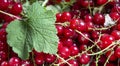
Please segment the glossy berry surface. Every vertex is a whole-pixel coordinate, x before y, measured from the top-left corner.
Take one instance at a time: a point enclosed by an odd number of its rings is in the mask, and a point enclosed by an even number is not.
[[[120,59],[120,5],[120,0],[47,0],[43,1],[41,0],[38,4],[33,1],[27,0],[29,1],[21,0],[0,0],[0,66],[120,66],[119,57]],[[12,39],[16,39],[10,42],[9,36],[7,36],[15,29],[15,30],[16,35],[15,33]],[[39,32],[40,34],[44,39],[40,38],[42,41],[34,41],[36,40],[40,40],[35,38],[37,37],[32,37],[32,35],[36,36]],[[14,20],[20,21],[19,22],[20,26],[17,26],[16,30],[14,27],[14,26],[18,25],[18,22],[14,22]],[[37,20],[41,20],[40,21],[42,25],[41,26],[38,22],[34,22],[33,25],[32,22]],[[23,40],[21,35],[25,35],[25,37],[29,40]],[[10,25],[14,25],[11,28],[11,29],[9,34],[9,29]],[[49,37],[54,34],[56,35],[57,39],[55,39],[55,36]],[[21,42],[22,47],[18,46],[19,42]],[[42,28],[46,26],[51,28],[48,29],[46,28]],[[25,53],[30,54],[28,55],[24,56],[21,54],[27,54]],[[50,29],[54,27],[56,30]],[[41,11],[36,11],[33,9],[39,10]],[[36,26],[34,25],[40,25],[36,28],[36,27]],[[30,27],[26,30],[27,26]],[[31,26],[35,27],[35,29],[30,29],[34,27]],[[20,50],[24,50],[21,53]],[[29,57],[25,59],[26,56],[28,56]],[[39,17],[37,14],[40,14]],[[45,31],[49,31],[50,32],[45,32]],[[31,14],[31,13],[35,13],[35,14]],[[36,34],[36,30],[38,31]],[[44,47],[40,46],[44,45]],[[41,27],[40,29],[37,28]],[[26,32],[24,33],[25,30]],[[49,33],[48,35],[46,34]],[[49,38],[48,40],[46,39]],[[16,42],[15,44],[13,43]]]
[[[0,66],[9,66],[8,62],[4,61],[3,61]]]
[[[19,66],[20,64],[20,59],[16,57],[12,57],[9,61],[9,66]]]
[[[117,47],[115,50],[115,54],[119,59],[120,57],[120,47]]]
[[[97,4],[100,5],[106,4],[105,3],[109,0],[97,0]]]
[[[85,54],[83,54],[78,58],[80,59],[78,59],[80,63],[84,64],[88,64],[90,60],[90,57]]]
[[[61,16],[62,23],[63,22],[71,20],[72,16],[71,16],[70,12],[63,12]]]
[[[103,25],[105,21],[105,17],[101,14],[100,13],[96,13],[93,18],[94,23],[100,25],[98,24]]]
[[[60,56],[64,58],[68,58],[70,56],[70,52],[69,48],[65,47],[61,48],[58,52]]]
[[[0,0],[0,10],[4,10],[8,9],[8,7],[10,3],[8,0]]]
[[[11,13],[15,15],[19,15],[22,11],[22,5],[23,4],[17,3],[13,5],[10,11],[10,13]]]

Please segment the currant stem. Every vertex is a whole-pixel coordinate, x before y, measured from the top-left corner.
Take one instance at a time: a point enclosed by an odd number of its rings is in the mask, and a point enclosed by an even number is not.
[[[96,66],[98,66],[99,59],[101,55],[100,53],[98,56],[96,54],[97,59],[96,57],[96,63],[95,61]]]
[[[19,20],[21,20],[23,19],[12,14],[5,12],[1,10],[0,9],[0,13],[7,15],[11,17],[13,17]]]
[[[93,55],[97,55],[101,53],[102,53],[107,50],[114,45],[119,44],[115,42],[113,42],[113,43],[104,49],[98,52],[91,54],[87,54],[91,56]]]
[[[89,30],[106,30],[111,28],[115,25],[111,25],[111,26],[99,28],[89,28]]]
[[[76,30],[75,31],[80,34],[85,38],[93,43],[96,43],[90,39],[82,34],[80,31]]]
[[[63,61],[64,62],[59,63],[59,65],[63,63],[67,63],[69,66],[73,66],[70,64],[65,60],[57,54],[55,55]]]
[[[65,23],[55,23],[55,25],[67,26],[71,23],[68,22],[63,22]]]
[[[105,66],[106,66],[106,65],[109,61],[110,58],[113,53],[113,50],[108,57],[104,65]]]

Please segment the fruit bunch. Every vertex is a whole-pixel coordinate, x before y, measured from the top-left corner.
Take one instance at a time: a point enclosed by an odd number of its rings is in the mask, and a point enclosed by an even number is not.
[[[120,17],[120,1],[116,0],[78,0],[71,6],[70,7],[70,11],[66,11],[59,13],[56,14],[56,27],[58,31],[59,42],[58,45],[58,55],[64,59],[64,60],[58,62],[59,65],[60,63],[60,66],[82,66],[88,65],[89,66],[118,66],[119,64],[120,53],[119,55],[120,49],[119,43],[120,35],[119,27]],[[61,58],[57,59],[60,60],[61,60]],[[71,1],[67,1],[65,2],[69,2]]]
[[[59,39],[58,46],[57,50],[58,48],[57,54],[52,54],[41,52],[39,52],[34,49],[33,50],[30,54],[29,58],[27,60],[23,60],[13,51],[11,46],[8,45],[7,40],[7,33],[6,31],[7,25],[11,23],[14,19],[22,20],[24,14],[23,13],[23,3],[27,1],[21,0],[0,0],[0,22],[1,20],[0,29],[0,66],[119,66],[120,64],[120,16],[120,0],[75,0],[73,3],[73,0],[45,0],[46,6],[46,7],[50,5],[55,6],[59,6],[62,8],[56,14],[56,20],[55,24],[57,32],[57,35]]]

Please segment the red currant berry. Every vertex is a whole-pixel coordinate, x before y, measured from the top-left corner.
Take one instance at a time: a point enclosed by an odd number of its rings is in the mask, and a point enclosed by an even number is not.
[[[72,66],[79,66],[77,61],[75,60],[69,60],[68,63]]]
[[[109,59],[110,61],[114,61],[117,60],[117,56],[116,56],[114,51],[109,51],[106,53],[106,57],[109,57],[109,55],[111,55],[110,58]],[[111,53],[112,53],[113,54],[111,54]]]
[[[87,22],[92,22],[93,19],[91,15],[87,14],[86,16],[85,14],[84,21]]]
[[[88,64],[90,60],[90,57],[88,55],[84,54],[83,54],[78,58],[80,59],[78,59],[81,64]]]
[[[63,22],[71,20],[72,16],[71,16],[70,12],[63,12],[61,18],[62,23]]]
[[[55,55],[47,54],[45,56],[45,61],[49,63],[53,63],[56,59],[56,56]]]
[[[75,31],[71,29],[66,27],[66,29],[65,27],[63,33],[64,37],[69,38],[73,38],[74,34],[75,36]]]
[[[68,39],[64,38],[60,40],[63,42],[63,46],[70,47],[73,45],[73,40],[69,38]]]
[[[87,39],[86,38],[90,38],[90,35],[88,33],[83,33],[84,36],[81,35],[78,35],[78,41],[79,41],[79,43],[81,43],[81,44],[88,44],[89,40]],[[85,37],[86,37],[86,38]]]
[[[112,12],[111,11],[110,16],[113,20],[118,20],[120,17],[119,13],[117,12]]]
[[[37,65],[41,65],[44,64],[44,57],[42,56],[36,56],[35,58],[35,62]]]
[[[12,7],[10,11],[10,13],[14,14],[15,15],[19,15],[22,11],[22,4],[18,3],[15,3]]]
[[[12,57],[9,61],[9,66],[20,66],[20,59],[16,57]]]
[[[56,25],[57,33],[58,36],[61,36],[63,33],[63,26],[59,25]]]
[[[87,27],[86,28],[86,23],[81,19],[80,18],[77,28],[77,30],[82,31],[80,32],[86,31]]]
[[[65,47],[61,48],[58,52],[59,55],[64,58],[68,58],[70,56],[70,52],[69,48]]]
[[[21,66],[31,66],[31,65],[30,61],[24,60],[21,62]]]
[[[3,61],[0,66],[9,66],[9,65],[7,61]]]
[[[61,22],[61,20],[62,16],[61,18],[62,14],[61,13],[57,13],[56,16],[56,22]]]
[[[100,5],[106,4],[105,3],[109,0],[97,0],[97,4]]]
[[[78,50],[77,46],[71,46],[70,49],[71,54],[69,55],[73,56],[77,55],[79,52],[79,48]]]
[[[105,17],[101,14],[100,13],[96,13],[93,18],[93,22],[98,25],[103,25],[105,21]]]
[[[119,59],[120,57],[120,47],[117,47],[115,50],[115,54]]]
[[[72,19],[70,22],[70,28],[72,29],[76,29],[78,25],[80,22],[80,20],[78,19]]]
[[[120,31],[116,30],[115,30],[113,31],[112,31],[111,35],[115,37],[114,38],[117,40],[120,39]]]
[[[7,10],[10,4],[9,0],[0,0],[0,10]]]

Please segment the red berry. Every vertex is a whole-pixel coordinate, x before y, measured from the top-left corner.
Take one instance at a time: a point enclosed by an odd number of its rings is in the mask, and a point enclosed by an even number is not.
[[[94,25],[93,22],[87,22],[86,25],[87,30],[86,28],[87,33],[88,32],[93,30],[90,29],[94,29]]]
[[[69,55],[73,56],[78,54],[79,52],[79,48],[78,50],[77,46],[71,46],[70,49],[71,54]]]
[[[120,39],[120,31],[116,30],[113,30],[111,34],[113,36],[115,36],[113,37],[117,40]]]
[[[111,11],[110,16],[113,20],[118,20],[120,17],[119,13],[117,12],[112,12]]]
[[[100,13],[96,13],[93,18],[93,22],[98,25],[103,25],[105,21],[105,17],[101,14]]]
[[[109,59],[110,61],[114,61],[117,60],[117,56],[116,56],[114,51],[109,51],[106,53],[106,57],[109,57],[110,54],[112,53],[112,54]]]
[[[81,35],[78,35],[78,41],[79,41],[79,43],[81,43],[81,44],[88,44],[89,40],[87,39],[86,38],[90,38],[90,35],[88,33],[83,33],[84,36]],[[86,38],[85,37],[86,37]]]
[[[77,30],[82,32],[85,31],[86,31],[87,27],[86,28],[86,23],[81,19],[80,18],[77,28]]]
[[[87,45],[84,44],[79,46],[79,51],[81,52],[86,50],[87,46]]]
[[[116,39],[111,35],[103,35],[101,38],[102,44],[104,48],[108,47],[111,43],[112,45],[112,42]]]
[[[78,59],[81,64],[88,64],[90,60],[90,57],[88,55],[84,54],[82,54]]]
[[[3,61],[0,66],[9,66],[7,61]]]
[[[100,35],[99,31],[92,31],[92,38],[95,39],[99,38],[99,33]]]
[[[21,62],[21,66],[31,66],[31,65],[30,61],[24,60]]]
[[[115,54],[119,59],[120,57],[120,47],[117,47],[115,50]]]
[[[93,5],[93,1],[91,0],[79,0],[80,3],[82,7],[86,7],[86,9],[89,5],[92,6]]]
[[[106,4],[105,3],[109,0],[97,0],[97,4],[100,5]]]
[[[56,22],[61,22],[61,20],[62,16],[61,18],[62,14],[61,13],[57,13],[56,16]]]
[[[44,57],[40,55],[38,56],[36,56],[35,59],[35,63],[38,65],[42,65],[44,62]]]
[[[68,58],[70,56],[70,52],[69,48],[65,47],[61,48],[58,52],[59,55],[64,58]]]
[[[62,22],[68,21],[71,20],[72,16],[71,16],[70,12],[63,12],[61,18]]]
[[[74,34],[75,36],[75,31],[71,29],[66,27],[66,29],[65,27],[63,33],[64,37],[69,38],[73,38]]]
[[[72,19],[70,22],[70,28],[72,29],[76,29],[78,26],[80,22],[80,20],[78,19]]]
[[[56,59],[56,56],[55,55],[47,54],[45,56],[45,61],[49,63],[53,63]]]
[[[84,21],[87,22],[92,22],[93,18],[91,15],[87,14],[86,16],[85,14]]]
[[[59,25],[56,25],[57,33],[58,36],[61,36],[63,33],[63,26]]]
[[[79,66],[77,61],[75,60],[69,60],[68,63],[72,66]]]
[[[20,59],[16,57],[12,57],[9,61],[9,66],[20,66]]]
[[[63,46],[63,42],[60,40],[59,39],[58,46],[58,50],[60,50]]]
[[[9,0],[0,0],[0,10],[7,10],[10,4]]]
[[[22,11],[22,4],[18,3],[15,3],[12,7],[10,11],[10,13],[14,14],[15,15],[19,15]]]
[[[63,46],[70,47],[73,45],[73,40],[69,38],[64,38],[60,40],[63,42]]]

